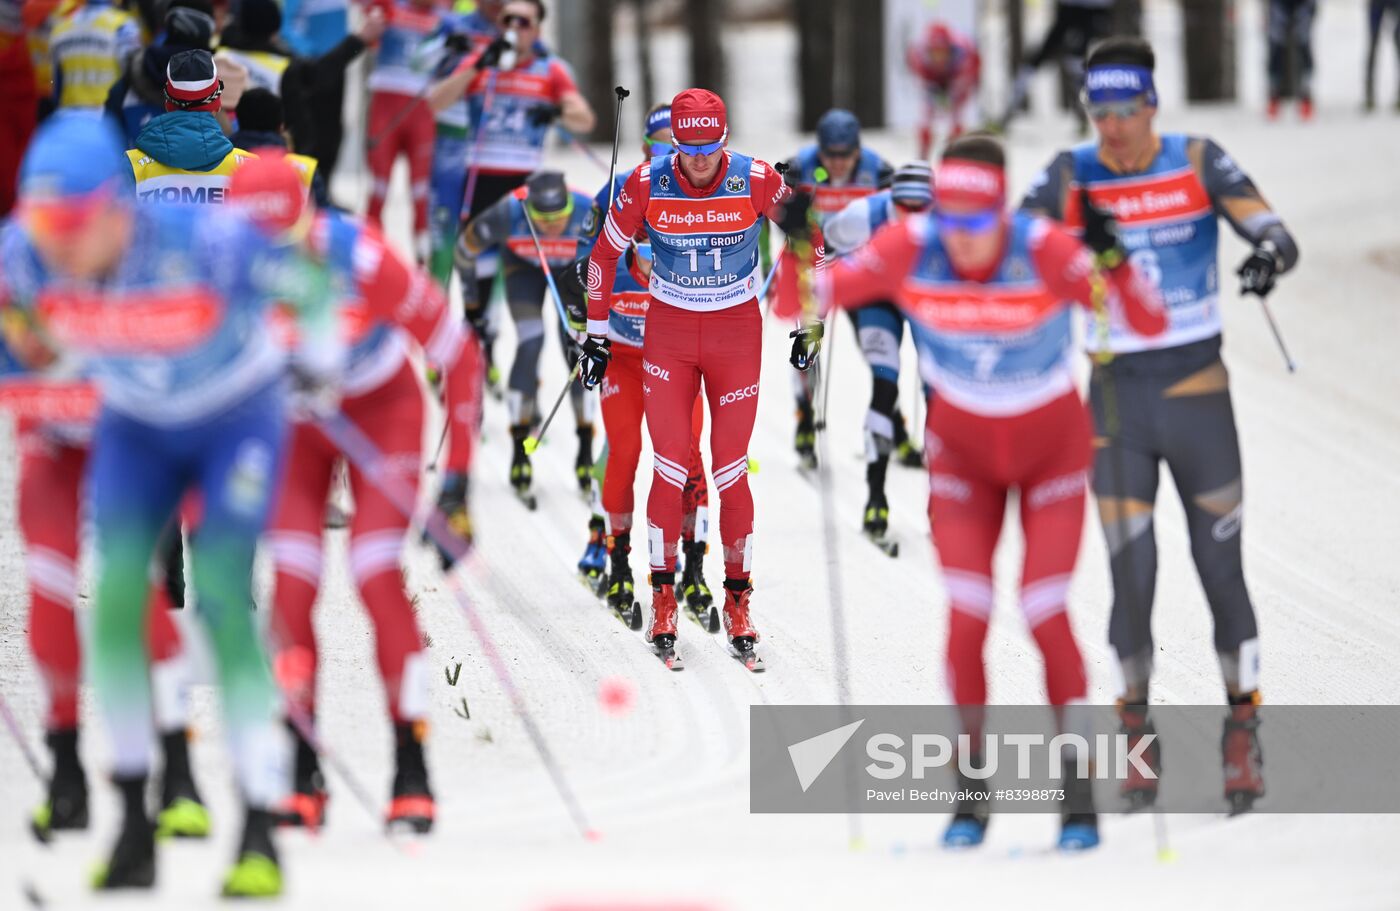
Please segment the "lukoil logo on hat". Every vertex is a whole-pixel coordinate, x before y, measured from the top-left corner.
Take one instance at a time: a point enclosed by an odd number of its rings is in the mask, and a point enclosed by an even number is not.
[[[674,97],[671,107],[671,120],[673,136],[679,143],[698,143],[719,140],[725,135],[727,128],[727,112],[723,101],[718,95],[708,90],[692,88],[683,91]]]

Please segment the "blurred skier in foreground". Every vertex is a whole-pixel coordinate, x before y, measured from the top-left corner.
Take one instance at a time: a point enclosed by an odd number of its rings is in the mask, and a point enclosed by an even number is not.
[[[1089,420],[1073,379],[1072,304],[1110,315],[1134,335],[1154,336],[1167,326],[1155,295],[1126,260],[1111,216],[1092,208],[1087,213],[1084,245],[1048,219],[1005,210],[1005,159],[1000,143],[982,135],[951,142],[934,175],[934,212],[907,217],[879,234],[860,254],[829,262],[824,280],[832,306],[853,306],[893,298],[908,318],[932,396],[926,436],[930,483],[929,516],[950,602],[947,659],[948,683],[973,743],[981,744],[980,708],[988,699],[983,652],[994,596],[992,561],[1011,489],[1018,490],[1025,547],[1020,592],[1021,607],[1044,660],[1048,698],[1064,725],[1063,707],[1086,698],[1085,669],[1068,618],[1066,595],[1078,553],[1091,448]],[[1066,777],[1061,849],[1088,849],[1099,842],[1088,781]],[[981,843],[988,821],[989,803],[968,797],[961,802],[944,838],[950,847]],[[820,323],[805,329],[810,345],[819,344]],[[965,792],[976,793],[976,781],[961,780]]]
[[[222,885],[226,896],[270,896],[281,892],[281,869],[272,837],[273,811],[286,791],[288,742],[277,721],[277,694],[250,610],[253,554],[274,496],[285,429],[287,355],[264,328],[272,301],[288,301],[301,313],[302,342],[292,362],[296,386],[309,393],[321,393],[337,374],[340,358],[324,273],[302,258],[270,246],[247,219],[218,207],[135,206],[126,190],[130,166],[111,124],[98,117],[58,117],[38,132],[21,169],[21,217],[4,228],[0,259],[11,293],[36,304],[41,323],[86,359],[103,397],[93,439],[88,492],[98,560],[92,628],[92,681],[113,745],[112,779],[120,793],[124,816],[110,859],[93,877],[96,888],[152,887],[156,874],[155,829],[146,810],[145,791],[154,736],[147,652],[147,567],[158,537],[189,490],[202,495],[204,517],[192,545],[198,607],[214,647],[235,774],[246,817],[235,863]]]
[[[438,504],[458,533],[469,540],[468,474],[480,412],[480,363],[476,339],[452,313],[438,284],[395,252],[374,228],[355,217],[332,210],[314,211],[295,163],[271,150],[260,150],[261,157],[235,172],[228,202],[246,211],[274,241],[306,252],[333,272],[340,301],[340,321],[350,345],[341,408],[389,461],[406,487],[416,490],[422,463],[423,391],[408,356],[407,336],[446,374],[446,410],[451,440]],[[376,652],[395,740],[395,772],[387,823],[425,833],[433,826],[435,807],[424,757],[429,670],[420,631],[406,592],[400,564],[409,519],[353,464],[347,471],[356,506],[349,533],[349,556],[354,582],[375,629]],[[323,507],[340,453],[311,420],[293,424],[286,475],[268,538],[276,569],[271,632],[280,681],[304,719],[314,720],[318,655],[312,613],[322,578]],[[293,793],[283,820],[314,829],[321,825],[327,796],[316,752],[291,722],[297,745]]]

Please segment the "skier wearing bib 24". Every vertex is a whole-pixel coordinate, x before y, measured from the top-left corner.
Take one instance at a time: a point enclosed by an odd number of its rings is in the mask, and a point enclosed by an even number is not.
[[[1109,635],[1121,669],[1121,718],[1130,735],[1152,729],[1146,713],[1155,648],[1150,629],[1157,563],[1153,518],[1161,462],[1170,468],[1186,514],[1193,558],[1214,619],[1214,640],[1231,709],[1223,741],[1226,799],[1243,809],[1264,791],[1256,730],[1259,677],[1259,641],[1255,615],[1243,574],[1241,538],[1242,494],[1241,461],[1226,369],[1220,357],[1222,329],[1217,255],[1218,217],[1255,248],[1238,270],[1244,292],[1267,295],[1277,274],[1294,267],[1298,254],[1294,240],[1240,167],[1212,140],[1178,134],[1157,135],[1151,125],[1157,109],[1152,48],[1139,38],[1116,38],[1098,45],[1091,54],[1083,101],[1100,139],[1057,155],[1022,204],[1078,227],[1083,224],[1080,190],[1118,215],[1128,256],[1160,290],[1167,305],[1168,330],[1158,338],[1144,339],[1113,326],[1105,333],[1088,333],[1089,346],[1106,363],[1094,372],[1091,388],[1099,443],[1093,483],[1110,555],[1114,593]],[[1146,804],[1156,797],[1155,779],[1128,781],[1129,795]]]
[[[714,482],[721,499],[720,530],[725,567],[723,625],[736,651],[753,668],[758,634],[750,618],[753,500],[748,485],[747,448],[755,420],[759,388],[762,324],[756,295],[762,278],[758,256],[759,223],[771,209],[778,218],[791,191],[769,164],[727,149],[726,106],[716,94],[702,89],[686,89],[672,99],[673,154],[657,156],[632,171],[609,211],[589,264],[588,338],[584,346],[586,383],[599,384],[610,361],[610,310],[618,260],[644,226],[652,245],[653,263],[642,364],[645,415],[655,455],[655,473],[648,503],[648,533],[652,589],[652,620],[646,636],[668,660],[674,658],[677,606],[674,587],[693,403],[703,380],[712,418],[711,449]]]
[[[502,9],[499,22],[505,31],[432,87],[427,98],[434,111],[443,111],[466,95],[473,135],[467,145],[464,222],[471,219],[517,188],[543,163],[543,148],[551,125],[558,119],[566,129],[581,135],[593,130],[595,118],[592,110],[576,86],[572,72],[562,59],[546,54],[536,42],[545,12],[544,0],[509,0]],[[476,262],[476,274],[462,274],[463,283],[477,281],[475,299],[487,305],[499,261],[485,257]]]
[[[1020,592],[1021,608],[1044,661],[1047,696],[1063,726],[1063,707],[1086,697],[1086,674],[1067,614],[1066,596],[1079,548],[1091,446],[1089,421],[1072,376],[1072,304],[1110,307],[1132,333],[1156,335],[1167,325],[1155,296],[1124,259],[1109,215],[1090,210],[1085,238],[1110,286],[1104,290],[1088,249],[1048,218],[1005,213],[1004,153],[997,141],[979,135],[951,142],[934,177],[934,214],[909,216],[883,232],[858,255],[835,260],[826,272],[832,302],[842,307],[893,297],[909,319],[926,379],[934,391],[927,424],[930,487],[929,516],[950,602],[947,656],[948,684],[973,743],[981,744],[980,708],[988,699],[983,653],[994,596],[992,561],[1011,489],[1017,488],[1025,547]],[[1077,850],[1099,842],[1088,781],[1066,778],[1061,848]],[[988,801],[968,797],[961,801],[944,843],[955,846],[980,844],[988,821]],[[964,778],[963,789],[975,793],[978,783]]]
[[[110,861],[93,880],[98,888],[151,887],[156,877],[156,834],[147,814],[145,788],[154,736],[146,643],[148,565],[158,537],[188,492],[202,496],[203,518],[192,543],[195,589],[215,654],[235,775],[246,815],[236,862],[224,884],[225,895],[264,896],[281,893],[281,870],[272,836],[273,810],[286,791],[288,743],[276,720],[277,694],[250,610],[254,550],[273,499],[284,432],[286,352],[264,331],[267,312],[275,300],[298,307],[302,340],[293,369],[302,388],[321,389],[332,380],[340,358],[323,271],[293,252],[270,247],[247,220],[223,207],[136,206],[122,190],[128,164],[112,125],[102,117],[57,117],[36,135],[21,173],[22,220],[5,225],[0,250],[7,283],[17,275],[30,276],[41,320],[52,310],[61,315],[46,324],[78,331],[59,339],[83,357],[102,393],[88,470],[90,512],[98,569],[94,590],[91,678],[112,745],[112,776],[125,811]]]

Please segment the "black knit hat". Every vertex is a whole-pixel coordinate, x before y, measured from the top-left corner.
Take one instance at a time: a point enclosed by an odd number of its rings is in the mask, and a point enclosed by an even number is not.
[[[284,110],[282,101],[275,93],[263,88],[252,88],[244,91],[236,110],[239,131],[278,132],[284,126]]]
[[[163,42],[168,46],[183,49],[209,49],[215,29],[215,22],[212,16],[202,11],[185,6],[175,6],[166,13],[164,20],[165,37]]]
[[[167,110],[180,110],[217,112],[221,105],[219,100],[223,90],[212,55],[206,50],[193,49],[178,52],[171,57],[167,67],[164,93]]]
[[[264,38],[276,35],[280,30],[282,23],[282,12],[276,0],[238,0],[235,12],[235,19],[242,32],[250,38]]]

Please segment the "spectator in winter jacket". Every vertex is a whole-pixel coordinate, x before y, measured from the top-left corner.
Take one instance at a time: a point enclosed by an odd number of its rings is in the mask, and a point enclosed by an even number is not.
[[[213,57],[205,50],[188,50],[173,54],[168,65],[165,89],[167,112],[149,121],[137,136],[136,147],[129,152],[138,203],[180,203],[221,204],[232,173],[241,162],[254,156],[230,142],[215,114],[221,110],[223,89]]]
[[[331,49],[318,57],[310,58],[296,55],[278,34],[282,24],[282,12],[275,0],[241,0],[233,9],[233,19],[221,36],[220,57],[230,57],[248,68],[250,87],[266,88],[281,97],[294,150],[318,159],[328,184],[341,141],[342,119],[337,109],[333,124],[329,118],[319,125],[313,109],[321,92],[343,76],[345,68],[369,45],[377,41],[386,26],[382,11],[373,9],[357,34],[348,35]]]
[[[165,112],[165,84],[166,68],[172,56],[182,50],[199,49],[210,50],[215,28],[212,5],[208,0],[175,0],[164,16],[162,30],[150,46],[132,53],[123,62],[122,75],[109,91],[104,108],[120,125],[129,145],[134,145],[141,130],[151,119]]]
[[[289,144],[284,119],[282,102],[275,94],[263,88],[253,88],[243,94],[236,112],[238,129],[231,138],[233,146],[255,152],[270,147],[286,150]],[[329,206],[329,201],[325,181],[313,157],[288,153],[287,158],[301,174],[310,191],[311,197],[318,207]]]

